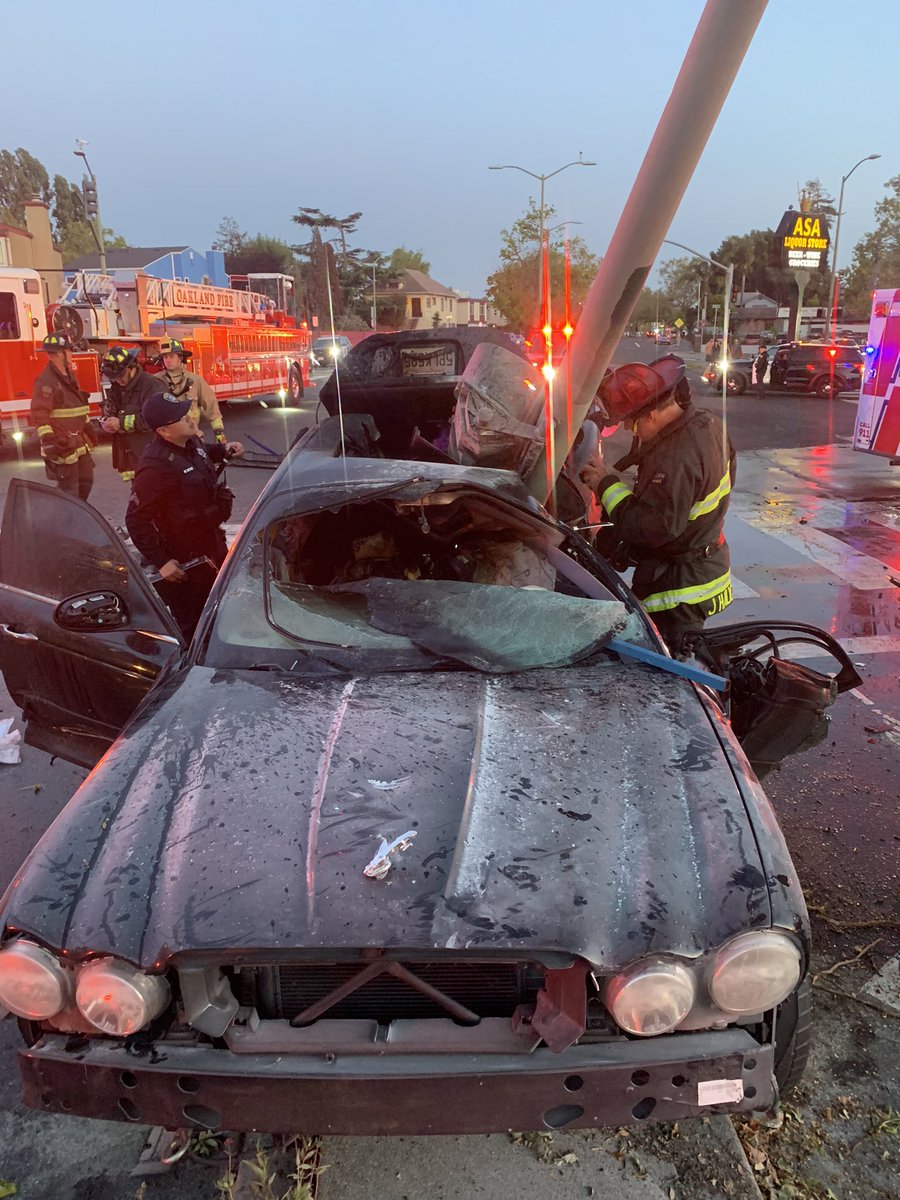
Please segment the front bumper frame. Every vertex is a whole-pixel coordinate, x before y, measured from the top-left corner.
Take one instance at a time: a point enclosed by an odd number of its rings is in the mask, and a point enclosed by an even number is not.
[[[139,1058],[121,1042],[88,1041],[50,1033],[18,1054],[26,1105],[46,1111],[164,1126],[295,1134],[385,1135],[456,1134],[610,1126],[770,1108],[776,1099],[773,1046],[760,1044],[744,1029],[727,1029],[644,1040],[574,1046],[558,1054],[544,1048],[521,1054],[310,1055],[238,1054],[208,1045],[190,1046],[158,1041],[152,1051]],[[698,1084],[740,1079],[742,1099],[722,1104],[700,1103]]]

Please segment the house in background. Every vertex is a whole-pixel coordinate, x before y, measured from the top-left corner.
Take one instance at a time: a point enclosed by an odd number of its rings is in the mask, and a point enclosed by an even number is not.
[[[456,292],[432,279],[422,271],[404,268],[397,271],[395,281],[376,292],[379,308],[383,305],[387,309],[400,309],[402,319],[398,324],[403,330],[430,329],[439,325],[455,326],[457,322]]]
[[[223,252],[215,250],[199,251],[190,246],[180,245],[163,247],[112,249],[106,251],[107,274],[120,282],[133,282],[136,273],[144,273],[160,279],[174,279],[185,282],[223,287],[229,287],[229,278],[225,270]],[[95,253],[73,259],[64,264],[65,273],[70,278],[80,271],[99,272],[99,256]]]
[[[493,303],[490,299],[484,297],[476,298],[462,296],[458,294],[456,302],[456,324],[462,326],[491,326],[502,327],[507,324],[505,316]]]
[[[48,205],[37,197],[25,203],[25,228],[0,223],[0,266],[35,269],[41,274],[44,305],[54,302],[59,294],[62,277],[62,257],[53,244]]]

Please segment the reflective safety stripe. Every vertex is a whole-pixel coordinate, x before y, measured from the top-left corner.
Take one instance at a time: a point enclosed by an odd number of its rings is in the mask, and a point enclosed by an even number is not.
[[[121,479],[125,482],[129,482],[134,479],[135,473],[134,471],[121,471],[119,472]]]
[[[625,484],[621,482],[617,482],[608,486],[601,495],[600,500],[602,506],[610,516],[617,506],[625,499],[633,494],[632,490]]]
[[[731,482],[730,471],[726,471],[717,487],[707,496],[693,505],[690,509],[688,519],[692,521],[703,515],[710,513],[717,507],[723,498],[730,494],[731,488]]]
[[[124,416],[123,423],[123,429],[127,432],[132,432],[135,426],[136,418],[136,414],[129,414]]]
[[[52,410],[50,414],[50,418],[63,418],[86,417],[89,415],[89,406],[85,405],[81,406],[68,408],[57,408]]]
[[[82,445],[76,449],[70,454],[63,457],[57,457],[52,448],[48,448],[46,452],[42,452],[44,457],[58,465],[71,465],[77,463],[78,459],[89,451],[86,445]]]
[[[40,438],[47,434],[52,434],[53,432],[52,426],[48,425],[41,425],[37,427],[37,433]]]
[[[681,604],[700,604],[721,597],[725,601],[716,607],[718,612],[731,602],[732,585],[730,570],[723,575],[707,583],[683,588],[674,589],[650,595],[641,601],[646,612],[660,612],[669,610]]]

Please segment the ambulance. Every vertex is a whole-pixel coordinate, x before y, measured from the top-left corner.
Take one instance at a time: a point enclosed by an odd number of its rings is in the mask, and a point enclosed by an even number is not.
[[[895,465],[900,465],[900,290],[885,289],[874,292],[854,437],[854,449],[886,457]]]

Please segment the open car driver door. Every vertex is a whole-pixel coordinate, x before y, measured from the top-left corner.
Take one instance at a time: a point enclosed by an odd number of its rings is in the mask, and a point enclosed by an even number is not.
[[[93,766],[126,723],[165,665],[180,655],[184,647],[178,629],[122,539],[92,506],[59,490],[21,479],[12,479],[8,490],[0,534],[0,669],[13,700],[22,709],[27,743],[82,766]]]
[[[817,627],[803,623],[752,621],[718,627],[707,627],[701,634],[689,635],[690,647],[698,659],[729,680],[728,707],[732,728],[759,779],[778,767],[788,755],[814,747],[824,738],[829,724],[826,710],[841,693],[860,685],[861,679],[843,648],[832,636]],[[840,669],[836,675],[825,674],[782,656],[782,647],[801,644],[820,647],[822,657],[838,662]]]

